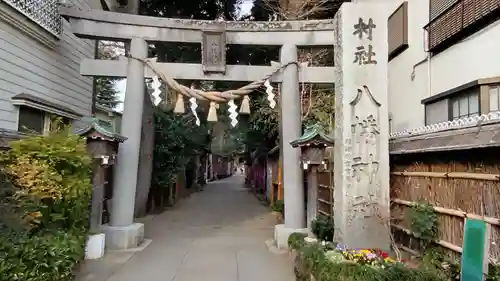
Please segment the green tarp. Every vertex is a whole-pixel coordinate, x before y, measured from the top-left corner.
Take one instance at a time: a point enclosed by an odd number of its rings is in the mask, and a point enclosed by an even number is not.
[[[462,258],[461,263],[461,281],[480,281],[484,280],[484,275],[486,273],[488,262],[488,250],[487,225],[484,221],[467,218],[465,221]]]

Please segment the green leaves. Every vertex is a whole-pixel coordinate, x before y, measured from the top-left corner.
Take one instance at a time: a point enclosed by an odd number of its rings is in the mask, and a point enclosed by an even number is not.
[[[86,149],[86,139],[77,135],[69,133],[69,127],[46,136],[32,136],[11,143],[11,149],[2,153],[0,162],[7,179],[13,185],[12,193],[4,202],[16,203],[24,209],[24,213],[20,219],[36,228],[50,228],[53,224],[59,226],[64,225],[70,227],[76,226],[83,227],[87,224],[88,218],[87,214],[88,204],[92,188],[91,183],[91,159]],[[74,213],[83,216],[74,218]],[[82,211],[74,209],[77,207],[82,208]],[[32,214],[41,215],[36,217]]]
[[[332,262],[324,251],[327,250],[318,243],[304,243],[298,250],[299,262],[296,261],[295,272],[297,276],[297,280],[306,281],[311,281],[310,275],[314,276],[315,280],[328,281],[421,281],[449,281],[450,279],[437,275],[435,271],[430,270],[423,268],[414,269],[406,267],[402,264],[387,265],[383,267],[376,267],[371,265],[354,263],[348,261]]]
[[[271,207],[271,208],[273,211],[281,213],[283,216],[284,214],[284,201],[282,200],[276,200],[272,206]]]
[[[207,125],[196,126],[193,115],[188,115],[182,116],[174,114],[171,110],[169,112],[159,108],[155,112],[155,143],[153,159],[153,176],[152,180],[153,186],[160,187],[166,187],[175,181],[175,176],[187,163],[189,157],[208,150],[209,138]]]
[[[0,254],[0,281],[14,280],[25,281],[69,281],[73,279],[73,268],[83,258],[86,229],[88,222],[88,207],[91,191],[91,159],[86,150],[86,139],[69,133],[69,127],[46,136],[33,136],[11,143],[11,149],[2,153],[0,159],[2,169],[3,183],[0,187]]]
[[[333,240],[334,232],[334,226],[331,218],[328,217],[323,215],[319,215],[316,219],[313,220],[311,226],[313,234],[319,239],[323,241],[331,241]]]
[[[83,257],[84,253],[84,248],[85,236],[74,232],[58,231],[52,232],[41,232],[34,234],[26,232],[1,232],[0,239],[0,281],[10,281],[14,280],[25,281],[68,281],[73,280],[73,269]]]
[[[295,232],[291,234],[290,235],[287,242],[288,242],[289,249],[290,248],[296,250],[297,250],[304,246],[305,244],[304,238],[308,236],[306,235],[308,234]]]
[[[410,222],[410,229],[416,237],[420,239],[420,242],[425,250],[438,236],[438,217],[434,210],[432,205],[428,203],[419,203],[409,208],[407,214],[408,221]]]

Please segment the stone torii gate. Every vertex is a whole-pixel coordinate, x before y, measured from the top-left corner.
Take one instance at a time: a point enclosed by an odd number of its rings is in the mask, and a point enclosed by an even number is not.
[[[290,65],[272,77],[271,81],[282,83],[280,96],[281,114],[281,149],[282,153],[285,214],[285,223],[275,227],[275,239],[279,247],[286,247],[289,233],[306,230],[303,182],[300,150],[288,144],[301,136],[301,121],[299,83],[336,83],[335,206],[335,221],[339,240],[350,245],[388,248],[388,230],[385,224],[376,220],[373,210],[377,209],[377,216],[388,217],[388,128],[387,99],[387,15],[382,5],[345,3],[334,20],[270,22],[227,22],[158,18],[93,10],[85,11],[69,8],[62,9],[63,16],[69,20],[73,33],[80,38],[90,39],[130,41],[130,56],[141,59],[148,59],[148,41],[202,43],[202,64],[157,63],[156,67],[174,79],[201,80],[254,81],[277,69],[270,66],[225,65],[225,44],[258,45],[281,45],[281,65],[297,61],[297,46],[334,46],[336,67],[298,67],[296,63]],[[142,242],[143,224],[134,223],[134,206],[139,160],[145,77],[153,77],[157,75],[136,58],[115,61],[87,59],[82,60],[80,71],[84,76],[127,77],[127,82],[121,133],[129,139],[120,146],[115,174],[110,224],[104,227],[107,247],[118,249],[135,248]]]

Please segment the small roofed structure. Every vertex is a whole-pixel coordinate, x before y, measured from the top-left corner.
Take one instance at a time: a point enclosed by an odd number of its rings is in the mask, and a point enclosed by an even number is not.
[[[76,131],[75,130],[75,134],[84,135],[90,138],[95,139],[101,139],[110,141],[114,141],[120,143],[126,140],[127,138],[118,134],[115,130],[113,124],[109,121],[103,120],[99,118],[95,117],[89,117],[82,120],[86,126]]]
[[[88,150],[94,158],[103,158],[103,164],[112,165],[117,154],[118,144],[124,142],[127,138],[116,133],[113,124],[109,121],[103,120],[96,117],[91,117],[81,120],[85,122],[85,126],[74,133],[87,137]],[[111,163],[104,163],[106,158]]]
[[[306,127],[302,136],[298,139],[291,142],[292,147],[296,148],[300,147],[302,151],[302,164],[307,176],[307,185],[306,190],[307,194],[306,199],[306,210],[307,227],[311,229],[313,220],[314,221],[317,216],[318,212],[318,170],[325,166],[325,160],[324,162],[326,148],[334,145],[334,139],[328,136],[325,132],[320,124],[314,124]]]
[[[320,124],[314,124],[306,127],[302,136],[298,139],[290,142],[291,146],[295,148],[299,147],[302,148],[302,158],[303,162],[309,165],[318,165],[322,164],[324,157],[325,148],[334,145],[334,139],[327,134],[326,133]]]
[[[116,158],[119,144],[126,140],[126,138],[116,133],[112,123],[95,117],[90,117],[82,120],[85,126],[73,133],[83,136],[87,138],[87,148],[89,152],[94,160],[92,170],[92,195],[90,225],[90,231],[95,234],[89,236],[86,247],[86,259],[96,259],[102,257],[104,254],[105,234],[101,232],[103,213],[105,210],[109,212],[111,205],[112,192],[107,187],[107,183],[112,179],[112,175],[108,172],[108,168],[116,163]]]

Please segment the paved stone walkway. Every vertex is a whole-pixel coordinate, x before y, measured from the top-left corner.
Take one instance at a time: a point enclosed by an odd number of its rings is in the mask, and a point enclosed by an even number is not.
[[[81,281],[217,281],[295,281],[291,261],[287,255],[278,255],[270,253],[264,242],[273,236],[274,219],[267,208],[259,203],[257,199],[244,188],[242,175],[233,177],[208,184],[202,192],[196,193],[180,202],[176,207],[161,214],[146,222],[146,236],[153,241],[143,250],[135,253],[125,252],[109,253],[103,261],[95,261],[85,264],[79,277]]]

